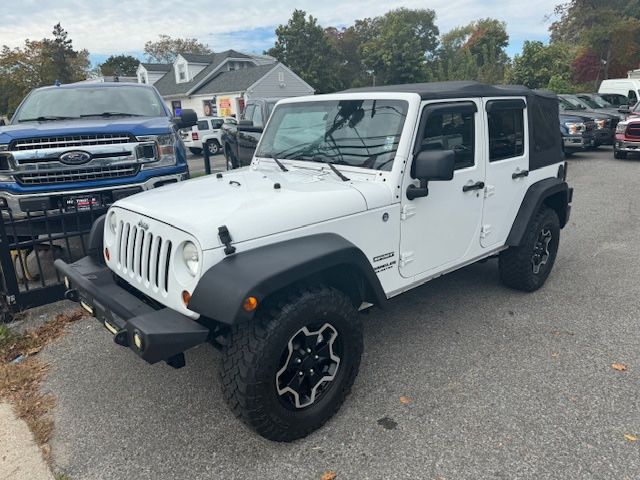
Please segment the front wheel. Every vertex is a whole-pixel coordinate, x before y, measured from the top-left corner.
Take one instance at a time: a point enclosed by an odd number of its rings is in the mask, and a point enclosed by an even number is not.
[[[255,321],[234,327],[223,353],[221,376],[226,401],[237,416],[258,433],[267,439],[288,442],[304,437],[320,427],[335,414],[349,393],[358,372],[363,346],[361,323],[349,298],[338,290],[321,285],[291,291],[259,312]]]
[[[544,284],[552,269],[558,251],[560,234],[560,225],[557,213],[544,205],[531,221],[524,236],[522,244],[508,249],[500,253],[499,260],[499,271],[501,280],[505,285],[518,290],[529,292],[537,290]]]

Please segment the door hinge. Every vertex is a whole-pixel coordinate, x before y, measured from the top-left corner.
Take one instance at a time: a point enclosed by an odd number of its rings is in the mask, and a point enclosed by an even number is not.
[[[404,252],[400,254],[399,266],[402,267],[406,266],[407,264],[412,262],[415,258],[415,256],[414,252]]]
[[[406,204],[402,207],[401,216],[401,220],[405,220],[416,214],[415,213],[416,208],[414,205]]]
[[[495,193],[495,186],[491,185],[488,185],[485,187],[484,198],[488,198],[494,195]]]
[[[480,238],[485,239],[483,238],[487,238],[490,235],[491,231],[491,225],[487,224],[482,226],[480,234]]]

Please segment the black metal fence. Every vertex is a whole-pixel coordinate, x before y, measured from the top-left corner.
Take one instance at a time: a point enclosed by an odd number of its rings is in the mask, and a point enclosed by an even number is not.
[[[70,206],[61,203],[57,208],[41,210],[14,212],[4,203],[0,203],[0,266],[2,275],[0,281],[1,321],[11,320],[13,314],[21,310],[50,303],[62,299],[64,294],[63,280],[52,264],[58,258],[73,262],[87,254],[87,237],[94,220],[107,211],[107,206],[99,199],[89,196],[87,202]]]

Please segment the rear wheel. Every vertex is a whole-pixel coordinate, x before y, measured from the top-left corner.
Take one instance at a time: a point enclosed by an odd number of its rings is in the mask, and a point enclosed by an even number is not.
[[[206,145],[210,156],[211,155],[217,155],[220,151],[220,146],[218,142],[214,140],[215,141],[208,141]]]
[[[363,349],[362,328],[354,307],[346,295],[335,289],[320,285],[292,291],[260,312],[254,321],[233,327],[228,344],[224,349],[221,375],[226,401],[237,416],[258,433],[267,439],[288,442],[304,437],[320,427],[337,412],[350,390],[357,374]]]
[[[501,281],[506,285],[512,288],[523,291],[530,292],[537,290],[544,284],[552,269],[559,245],[560,227],[558,216],[554,210],[543,206],[530,223],[524,236],[522,244],[516,247],[512,247],[500,253],[499,260],[499,269]]]
[[[189,150],[192,154],[197,155],[203,154],[202,153],[202,149],[200,148],[189,148]]]

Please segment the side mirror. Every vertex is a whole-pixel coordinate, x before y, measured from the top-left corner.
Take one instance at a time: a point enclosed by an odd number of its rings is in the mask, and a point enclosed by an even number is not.
[[[411,200],[429,195],[427,184],[430,181],[447,181],[453,179],[455,167],[455,154],[453,150],[426,150],[418,153],[415,158],[414,163],[414,177],[420,180],[420,187],[416,187],[411,184],[407,190],[407,198]]]
[[[174,117],[172,120],[178,129],[190,128],[197,125],[197,115],[195,111],[191,109],[183,109],[180,116]]]
[[[618,112],[621,113],[626,114],[630,113],[630,110],[629,105],[620,105],[618,108]]]

